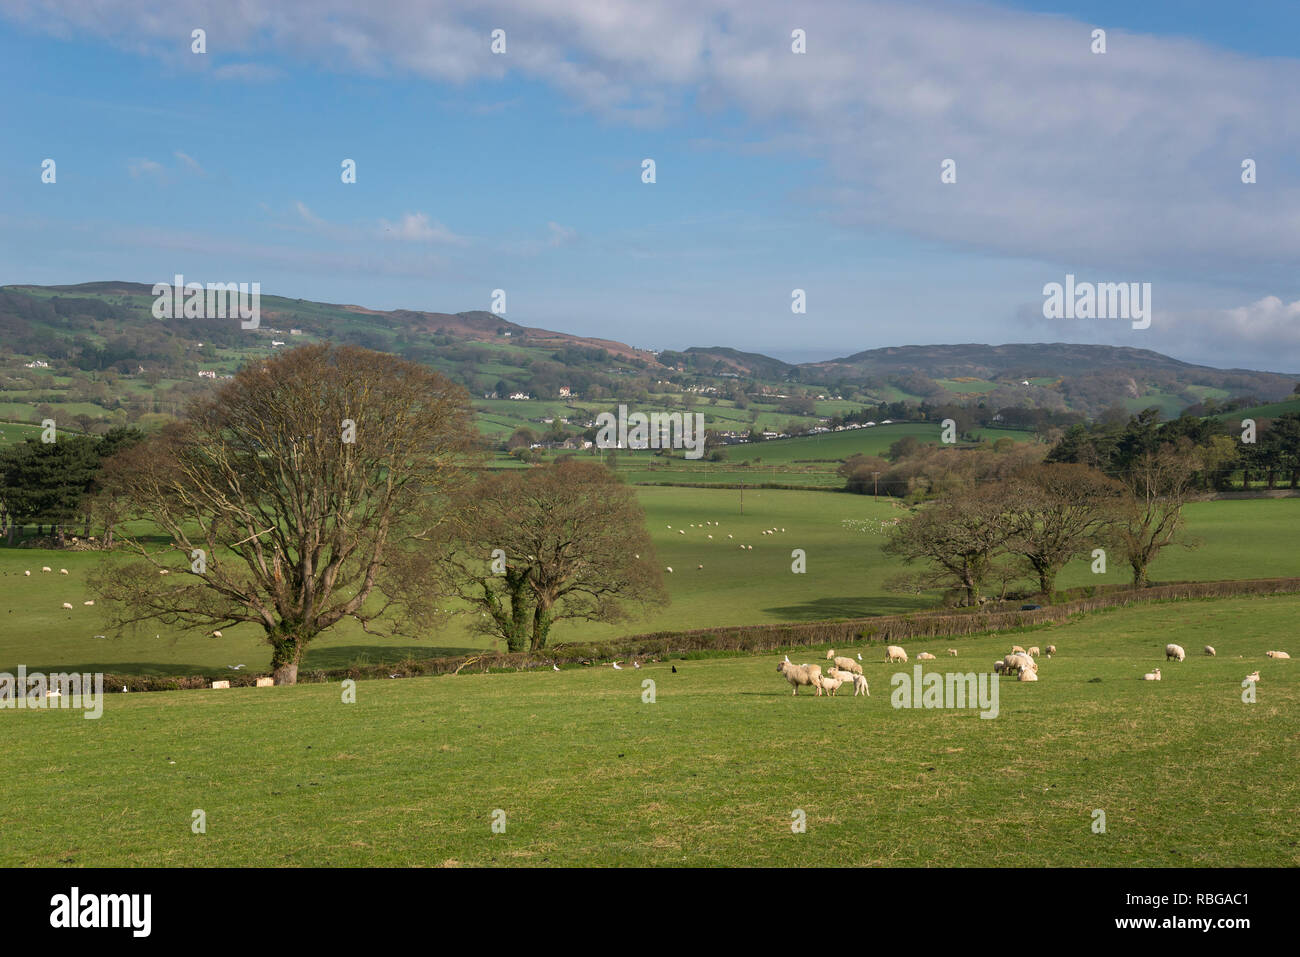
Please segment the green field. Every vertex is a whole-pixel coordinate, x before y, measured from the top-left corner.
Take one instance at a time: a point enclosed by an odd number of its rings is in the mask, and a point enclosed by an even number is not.
[[[871,697],[794,697],[774,669],[781,656],[679,660],[616,671],[608,667],[358,683],[356,704],[343,704],[339,684],[108,696],[99,721],[65,711],[0,711],[10,730],[1,760],[0,832],[23,837],[2,844],[0,864],[49,866],[627,865],[930,866],[1295,866],[1300,863],[1294,820],[1300,751],[1295,721],[1300,695],[1294,661],[1271,661],[1262,652],[1280,646],[1300,655],[1293,636],[1300,597],[1155,604],[1095,614],[1014,636],[1023,644],[1057,644],[1059,655],[1041,660],[1039,683],[1000,682],[998,717],[984,721],[972,710],[910,710],[891,707],[890,676],[914,667],[883,664],[878,645],[863,650]],[[1009,648],[1012,636],[992,636],[908,644],[943,656],[929,668],[982,670]],[[1163,644],[1174,635],[1192,654],[1182,663],[1164,662]],[[1258,702],[1243,704],[1241,680],[1259,668]],[[206,812],[206,834],[190,831],[195,809]],[[1154,666],[1165,673],[1159,684],[1136,680]],[[795,811],[806,814],[806,833],[791,832]],[[642,703],[645,679],[655,682],[655,702]],[[1093,832],[1096,809],[1105,812],[1106,833]],[[799,649],[795,661],[821,658],[820,650]],[[505,833],[491,831],[497,810],[505,813]],[[1218,658],[1199,655],[1207,641],[1218,647]]]
[[[637,489],[661,563],[675,570],[664,578],[672,601],[618,625],[561,622],[554,634],[555,641],[595,640],[659,630],[843,618],[904,612],[934,605],[939,595],[912,596],[886,591],[884,581],[902,568],[882,553],[881,524],[905,513],[894,502],[840,493],[746,489],[742,517],[739,490],[646,487]],[[139,674],[223,674],[227,665],[245,664],[250,671],[266,671],[270,652],[253,626],[226,628],[221,639],[157,627],[97,640],[107,630],[98,607],[87,607],[86,576],[100,560],[97,553],[0,548],[0,669],[76,667]],[[1197,549],[1166,549],[1151,569],[1156,581],[1300,576],[1300,552],[1295,547],[1293,530],[1300,521],[1300,499],[1195,502],[1186,508],[1190,536],[1202,543]],[[458,653],[487,644],[462,615],[450,615],[445,626],[417,639],[378,640],[345,623],[316,640],[306,653],[305,668],[325,669]],[[1062,572],[1058,587],[1126,583],[1129,571],[1114,557],[1103,576],[1091,574],[1090,561],[1079,560]],[[791,573],[791,550],[806,550],[807,573]],[[761,532],[768,528],[786,529],[771,536]],[[75,605],[72,612],[60,609],[65,600]]]

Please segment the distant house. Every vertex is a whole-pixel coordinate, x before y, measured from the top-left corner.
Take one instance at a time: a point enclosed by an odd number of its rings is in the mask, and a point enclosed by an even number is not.
[[[559,398],[570,398],[572,394],[570,386],[560,386],[558,392]]]
[[[216,378],[216,372],[213,370],[199,370],[198,375],[201,378],[205,378],[215,380]]]
[[[290,328],[290,335],[293,336],[302,335],[302,329],[296,329]]]
[[[49,363],[42,360],[36,359],[31,362],[23,364],[25,368],[49,368]]]
[[[512,400],[530,400],[530,394],[523,392],[515,392],[508,397]]]

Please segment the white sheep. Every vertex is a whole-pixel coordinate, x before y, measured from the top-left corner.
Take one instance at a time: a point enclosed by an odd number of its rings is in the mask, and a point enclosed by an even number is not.
[[[1036,672],[1032,670],[1022,670],[1017,679],[1022,682],[1031,682],[1039,680]]]
[[[1037,646],[1031,646],[1026,652],[1029,656],[1035,658],[1041,656],[1041,649]]]
[[[1141,680],[1148,681],[1162,681],[1160,669],[1157,668],[1152,672],[1147,673],[1143,675]]]
[[[1057,651],[1056,646],[1054,645],[1048,645],[1046,649],[1046,657],[1051,658]]]
[[[1290,655],[1284,651],[1267,651],[1265,656],[1276,659],[1290,659]]]
[[[24,576],[29,577],[31,576],[31,571],[29,570],[25,570],[24,572]]]
[[[1204,648],[1204,653],[1208,656],[1216,656],[1216,651],[1213,646],[1207,645]]]
[[[1256,683],[1260,681],[1260,675],[1258,670],[1247,676],[1245,680],[1248,682]]]
[[[41,570],[43,573],[47,573],[52,571],[51,567],[47,566],[43,566]]]
[[[65,568],[60,568],[59,573],[62,575],[70,575],[69,571]]]
[[[1018,645],[1014,645],[1010,653],[1013,654],[1022,654],[1026,653],[1024,648]]]
[[[843,683],[843,679],[827,676],[819,676],[817,683],[819,692],[824,691],[833,697],[839,688]]]
[[[904,649],[899,646],[889,645],[886,649],[887,662],[891,663],[897,660],[905,663],[908,661],[908,657]]]
[[[816,665],[795,665],[783,660],[777,667],[777,671],[782,674],[791,685],[793,695],[797,695],[798,686],[809,685],[816,687],[821,675],[821,667]]]
[[[66,610],[71,610],[74,608],[70,602],[62,602],[62,608]]]
[[[860,674],[853,675],[854,690],[854,697],[864,694],[870,696],[868,683],[864,676]]]
[[[159,575],[162,576],[168,575],[170,574],[169,570],[163,569],[159,571]]]
[[[955,657],[959,655],[957,649],[951,648],[950,647],[947,651],[947,655]]]
[[[1030,671],[1037,672],[1037,665],[1027,654],[1019,653],[1012,653],[1004,657],[1005,673],[1022,673],[1025,671]]]
[[[1166,656],[1167,660],[1173,659],[1181,662],[1185,660],[1185,650],[1179,645],[1172,643],[1166,645]]]
[[[673,570],[671,566],[667,566],[665,570],[669,573],[673,573]]]
[[[862,670],[861,665],[857,662],[850,658],[842,656],[835,656],[834,661],[836,668],[854,674],[861,674]]]
[[[214,630],[211,634],[212,637],[217,638],[223,638],[222,632],[218,630]]]
[[[826,660],[833,660],[835,657],[835,653],[834,649],[829,649],[826,653]]]
[[[93,600],[87,600],[82,602],[84,606],[93,606],[96,602]]]
[[[918,660],[935,660],[935,656],[927,652],[921,652],[916,656]]]

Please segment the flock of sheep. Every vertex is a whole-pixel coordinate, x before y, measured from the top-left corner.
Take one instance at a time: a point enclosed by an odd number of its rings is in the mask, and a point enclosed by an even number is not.
[[[693,529],[697,527],[702,530],[708,527],[720,527],[720,522],[707,521],[701,524],[690,523],[689,527]],[[774,535],[787,532],[784,527],[762,530],[763,535]],[[739,544],[739,550],[753,550],[753,545]],[[671,574],[675,572],[672,566],[665,566],[665,571]],[[679,535],[686,535],[687,531],[683,529],[678,529]],[[714,536],[712,533],[707,533],[707,539],[712,540]],[[697,570],[703,570],[704,566],[702,563],[697,565]],[[726,538],[734,540],[734,534],[728,534]],[[672,530],[674,526],[667,524],[667,529]],[[639,559],[639,554],[634,557]]]
[[[73,604],[65,601],[61,606],[63,610],[74,610]],[[41,569],[41,573],[52,573],[52,568],[44,565]],[[85,606],[95,606],[95,600],[87,600],[82,603]],[[70,575],[69,571],[65,568],[61,568],[58,572],[62,575]],[[24,570],[24,577],[31,577],[32,573],[31,570]]]
[[[1180,645],[1173,643],[1168,643],[1165,650],[1167,661],[1173,660],[1182,663],[1186,657],[1186,651]],[[1266,657],[1277,660],[1289,660],[1290,656],[1287,652],[1278,650],[1270,650],[1265,652]],[[1161,669],[1156,668],[1142,676],[1141,681],[1162,681]],[[1260,675],[1258,669],[1244,679],[1249,682],[1256,683],[1260,681]],[[1204,654],[1212,657],[1217,655],[1216,648],[1207,644],[1204,648]]]

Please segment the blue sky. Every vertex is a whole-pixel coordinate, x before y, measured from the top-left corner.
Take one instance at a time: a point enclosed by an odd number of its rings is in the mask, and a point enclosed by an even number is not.
[[[1216,365],[1300,371],[1300,125],[1292,98],[1300,87],[1300,6],[1292,3],[889,3],[645,0],[639,3],[397,2],[355,10],[339,0],[212,5],[186,0],[108,1],[70,11],[33,0],[0,0],[0,176],[0,282],[70,283],[102,279],[260,281],[264,292],[377,307],[457,311],[488,307],[492,289],[505,288],[510,320],[660,349],[722,344],[804,362],[881,346],[936,342],[1085,341],[1137,346]],[[1069,273],[1099,282],[1151,281],[1156,317],[1147,331],[1122,322],[1042,319],[1042,286]],[[808,54],[790,53],[791,28],[807,29]],[[506,55],[487,49],[493,26],[507,30]],[[939,183],[940,161],[957,159],[957,184]],[[1259,163],[1259,182],[1240,183],[1241,158]],[[791,289],[807,290],[808,314],[790,313]],[[207,29],[207,54],[190,53],[192,28]],[[56,159],[58,183],[40,183],[40,161]],[[1107,29],[1107,54],[1089,52],[1095,26]],[[342,159],[357,160],[357,184],[340,182]],[[641,183],[642,158],[656,160],[657,183]]]

